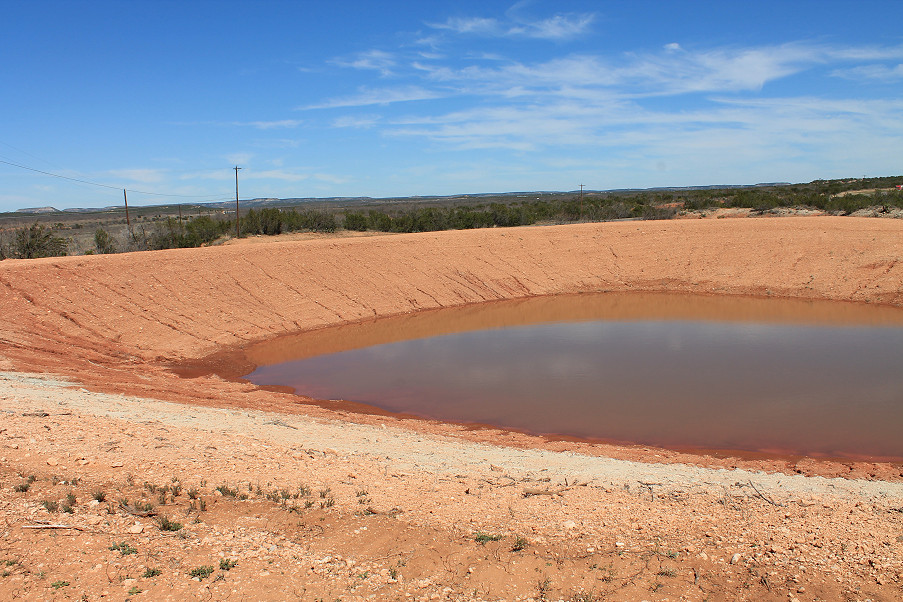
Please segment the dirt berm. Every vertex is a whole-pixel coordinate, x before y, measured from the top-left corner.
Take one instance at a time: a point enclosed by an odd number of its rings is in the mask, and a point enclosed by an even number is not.
[[[903,309],[903,220],[836,217],[798,217],[630,222],[268,242],[242,241],[210,248],[0,262],[0,473],[1,599],[120,599],[141,594],[153,599],[405,599],[506,600],[901,599],[903,478],[899,464],[685,453],[642,447],[580,443],[389,416],[356,414],[343,404],[304,404],[297,397],[204,372],[212,364],[234,372],[235,348],[279,335],[385,316],[506,299],[605,291],[673,292],[861,302]],[[163,513],[184,523],[177,538],[159,521]],[[174,366],[198,367],[189,379],[176,374]],[[70,494],[78,500],[71,513],[60,510]]]

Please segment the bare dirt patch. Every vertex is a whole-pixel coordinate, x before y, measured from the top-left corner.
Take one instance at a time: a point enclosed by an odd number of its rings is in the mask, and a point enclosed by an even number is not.
[[[357,320],[498,299],[611,290],[669,291],[845,300],[903,306],[903,224],[886,219],[806,218],[640,222],[247,244],[206,249],[0,263],[0,369],[13,371],[0,378],[0,507],[4,546],[0,553],[0,598],[24,598],[273,599],[616,599],[898,599],[902,593],[899,465],[697,456],[661,450],[545,441],[527,436],[391,417],[351,415],[346,408],[303,405],[295,397],[208,375],[181,379],[168,366],[280,334]],[[21,372],[44,372],[54,377],[31,378]],[[162,517],[182,528],[163,530]]]

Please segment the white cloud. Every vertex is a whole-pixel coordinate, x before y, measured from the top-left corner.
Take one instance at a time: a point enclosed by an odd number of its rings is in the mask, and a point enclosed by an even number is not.
[[[233,123],[234,125],[249,126],[264,130],[284,128],[294,128],[304,122],[302,120],[290,119],[284,119],[286,120],[268,121],[234,122]]]
[[[595,19],[594,14],[559,14],[543,19],[532,19],[516,17],[515,11],[508,11],[509,20],[504,22],[494,18],[472,17],[451,17],[442,23],[431,23],[427,25],[435,29],[450,31],[457,34],[465,34],[489,37],[525,37],[552,40],[561,40],[581,35],[587,32]]]
[[[332,121],[332,126],[342,128],[348,127],[351,128],[369,128],[374,126],[379,123],[381,118],[375,115],[352,115],[339,117]]]
[[[503,29],[497,19],[476,17],[466,18],[452,17],[447,19],[444,23],[428,23],[427,25],[435,29],[448,30],[460,34],[474,34],[494,36],[495,35],[503,35]]]
[[[894,67],[878,64],[874,64],[845,69],[839,69],[832,72],[831,75],[852,80],[872,80],[889,83],[903,80],[903,64],[899,64]]]
[[[337,59],[333,62],[341,66],[365,70],[373,70],[378,71],[384,75],[392,75],[392,70],[396,64],[396,60],[392,54],[378,49],[371,50],[359,53],[350,59]]]
[[[520,28],[512,28],[511,33],[521,33],[529,37],[554,40],[563,39],[579,36],[587,31],[595,18],[592,14],[571,16],[557,15],[547,19],[526,23]]]
[[[405,87],[373,89],[363,88],[356,94],[349,96],[331,99],[319,104],[297,107],[297,110],[304,110],[367,106],[374,105],[385,105],[398,102],[406,102],[433,99],[443,96],[440,92],[417,86],[403,86]]]

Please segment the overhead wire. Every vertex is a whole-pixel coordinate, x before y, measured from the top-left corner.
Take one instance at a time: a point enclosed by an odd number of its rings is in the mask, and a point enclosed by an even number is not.
[[[133,193],[155,196],[179,198],[205,198],[209,199],[211,195],[195,195],[173,194],[162,193],[137,190],[126,187],[116,186],[95,182],[54,173],[23,165],[8,160],[0,159],[0,163],[12,166],[45,175],[89,185],[118,190],[127,190]],[[224,197],[223,198],[228,199],[231,197]]]

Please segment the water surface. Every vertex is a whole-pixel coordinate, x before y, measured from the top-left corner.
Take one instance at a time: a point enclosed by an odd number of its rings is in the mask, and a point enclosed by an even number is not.
[[[328,353],[260,367],[246,378],[260,385],[288,385],[303,395],[362,403],[390,411],[455,422],[486,424],[536,433],[684,448],[739,450],[835,457],[903,459],[903,374],[898,365],[903,353],[903,331],[898,310],[876,318],[885,308],[861,308],[862,314],[854,316],[849,304],[795,307],[803,313],[794,317],[777,303],[774,318],[744,309],[737,318],[720,314],[715,321],[675,311],[645,319],[603,309],[602,316],[583,316],[576,322],[559,315],[556,321],[488,327],[406,340],[390,323],[380,325],[392,342]],[[336,331],[334,340],[353,339],[353,333]],[[330,341],[328,329],[317,334],[320,341]],[[589,298],[577,299],[578,306],[586,308]]]

